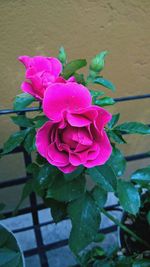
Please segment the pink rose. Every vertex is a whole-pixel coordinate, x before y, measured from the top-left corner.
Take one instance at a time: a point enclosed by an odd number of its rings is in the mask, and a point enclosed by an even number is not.
[[[36,99],[41,100],[43,99],[45,90],[51,83],[56,83],[54,82],[63,83],[67,82],[63,78],[59,76],[62,71],[62,65],[60,61],[56,58],[50,57],[37,56],[33,57],[25,56],[20,56],[19,59],[24,65],[26,68],[26,74],[25,76],[28,81],[23,82],[21,86],[21,88],[23,91],[28,93],[35,97]]]
[[[109,140],[105,131],[104,127],[111,119],[111,114],[104,109],[97,106],[92,105],[92,100],[88,89],[82,85],[75,83],[68,83],[64,84],[53,84],[46,90],[43,102],[43,110],[45,114],[51,121],[46,122],[38,131],[36,137],[36,146],[39,153],[51,164],[56,166],[65,173],[73,172],[79,165],[83,165],[88,168],[104,164],[110,157],[112,150]]]

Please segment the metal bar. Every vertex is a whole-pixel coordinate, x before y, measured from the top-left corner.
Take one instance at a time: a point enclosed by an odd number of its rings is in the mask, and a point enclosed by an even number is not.
[[[33,212],[32,211],[31,205],[30,207],[23,208],[17,211],[17,215],[16,216],[24,215],[25,214]],[[13,217],[12,216],[12,211],[8,211],[10,212],[5,212],[4,214],[5,218]],[[42,203],[43,204],[38,204],[37,207],[38,211],[44,209],[45,207],[46,206]]]
[[[0,115],[4,115],[13,114],[15,113],[18,114],[22,112],[30,112],[41,111],[42,109],[38,107],[30,107],[32,108],[27,108],[19,110],[10,109],[6,109],[0,110]]]
[[[40,260],[41,266],[43,266],[43,261],[45,267],[48,267],[48,261],[45,251],[41,252],[40,247],[43,246],[43,242],[41,230],[40,228],[34,228],[34,231],[36,239],[38,252]],[[32,192],[29,197],[30,201],[31,209],[33,224],[35,225],[39,225],[38,211],[37,204],[36,196],[34,192]],[[26,168],[29,164],[33,163],[32,162],[32,158],[30,153],[30,156],[24,148],[23,149],[23,153],[25,165]],[[31,175],[26,171],[27,178],[31,179]],[[22,115],[25,115],[25,112],[21,112],[18,114]],[[25,127],[20,127],[20,130],[23,130],[24,128]]]
[[[125,157],[128,162],[132,161],[139,160],[143,159],[148,158],[150,157],[150,154],[146,153],[141,153],[137,154],[128,156]]]
[[[6,181],[0,182],[0,189],[13,186],[24,184],[28,181],[28,178],[26,177],[21,177],[23,178],[19,178]]]
[[[59,241],[49,244],[41,246],[40,249],[42,251],[48,251],[60,248],[68,245],[68,239],[64,239],[64,240]],[[112,226],[107,227],[99,231],[101,233],[106,234],[114,232],[117,230],[117,226],[116,225],[112,225]],[[38,248],[34,248],[29,250],[24,251],[24,253],[25,257],[34,256],[32,255],[38,254]]]
[[[41,107],[32,107],[30,108],[26,108],[21,110],[7,109],[0,110],[0,115],[4,115],[16,113],[27,112],[31,112],[40,111],[42,110]],[[123,102],[127,101],[138,100],[143,99],[150,98],[150,94],[146,94],[142,95],[128,96],[115,98],[113,99],[117,102]]]
[[[41,251],[41,246],[43,246],[43,242],[41,230],[40,228],[34,228],[35,235],[37,244],[37,249],[40,259],[41,267],[44,264],[45,267],[48,267],[48,260],[45,251]],[[31,193],[30,198],[29,196],[31,206],[31,210],[33,222],[34,225],[39,225],[38,210],[36,197],[35,193]],[[32,160],[31,155],[29,155],[24,149],[24,157],[26,168],[31,162],[32,164]],[[30,179],[30,176],[27,172],[27,175]]]
[[[143,99],[150,98],[150,94],[146,94],[142,95],[130,96],[122,97],[114,98],[115,101],[118,102],[130,101],[134,100],[138,100]]]

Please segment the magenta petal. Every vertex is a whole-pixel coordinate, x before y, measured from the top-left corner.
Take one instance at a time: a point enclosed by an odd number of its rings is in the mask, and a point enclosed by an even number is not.
[[[91,140],[91,136],[89,134],[88,130],[84,127],[85,128],[80,128],[78,131],[78,142],[83,145],[87,146],[91,146],[93,142],[93,140]]]
[[[98,112],[98,116],[96,120],[95,119],[97,128],[101,130],[102,129],[103,129],[106,124],[111,120],[112,116],[108,111],[100,107],[96,106],[94,107],[96,107]]]
[[[36,57],[32,57],[31,60],[31,67],[35,68],[36,70],[36,72],[47,71],[52,72],[52,66],[49,60],[49,58],[42,56],[34,56]]]
[[[66,80],[62,77],[61,76],[55,79],[55,83],[66,83]]]
[[[62,172],[66,173],[70,173],[76,170],[77,167],[70,164],[64,167],[58,167],[58,170],[59,168]]]
[[[88,152],[87,160],[92,160],[96,159],[100,152],[100,148],[99,144],[95,143],[91,146],[91,147]]]
[[[35,92],[34,92],[31,84],[27,82],[23,82],[21,85],[21,89],[25,92],[26,92],[34,96],[35,96]]]
[[[69,156],[69,162],[74,166],[78,166],[82,164],[81,161],[80,154],[74,153],[70,153]]]
[[[86,151],[82,151],[79,153],[70,153],[69,156],[69,160],[72,165],[77,166],[78,166],[82,164],[83,165],[85,165],[87,159],[88,151],[89,150],[84,150]]]
[[[82,127],[90,124],[91,122],[89,119],[81,115],[77,114],[72,114],[68,113],[67,115],[67,119],[68,121],[71,126]]]
[[[69,82],[76,82],[76,80],[74,76],[72,76],[66,81]]]
[[[23,63],[26,68],[28,68],[30,66],[31,58],[32,57],[26,56],[21,56],[17,58],[19,59],[18,60],[22,63]]]
[[[96,166],[105,164],[105,163],[109,158],[112,152],[112,148],[109,140],[106,133],[103,131],[101,135],[101,141],[99,145],[100,145],[100,150],[98,156],[93,160],[88,160],[84,165],[85,167],[90,168]]]
[[[85,108],[91,105],[92,98],[88,89],[82,85],[75,83],[67,83],[65,84],[61,83],[63,84],[55,84],[48,87],[45,93],[43,103],[43,110],[47,117],[51,119],[56,121],[60,121],[61,120],[63,111],[74,112],[75,112],[83,108]]]
[[[47,122],[37,131],[36,138],[36,147],[38,152],[44,157],[48,156],[47,155],[47,151],[49,143],[50,142],[49,139],[50,134],[54,126],[54,123],[49,121]]]
[[[70,113],[72,114],[68,113],[67,115],[67,119],[70,125],[72,126],[81,127],[90,125],[91,121],[92,123],[93,121],[98,115],[97,108],[96,110],[95,106],[92,106],[88,107],[84,109],[82,109],[75,113],[76,114]]]
[[[56,143],[53,143],[48,146],[47,155],[47,160],[52,164],[56,166],[63,167],[69,164],[69,159],[68,155],[64,152],[62,151],[60,152],[57,148]]]
[[[52,70],[51,70],[53,75],[56,77],[58,77],[62,71],[62,65],[60,61],[56,58],[50,57],[52,58],[47,58],[49,61],[51,65]]]
[[[75,148],[77,145],[78,138],[75,137],[78,136],[78,129],[76,128],[70,127],[66,127],[62,132],[61,139],[62,137],[62,141],[65,145],[66,144],[70,146],[70,148]]]

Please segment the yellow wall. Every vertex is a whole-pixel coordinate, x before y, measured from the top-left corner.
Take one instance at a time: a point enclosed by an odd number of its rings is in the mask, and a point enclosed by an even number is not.
[[[100,51],[105,49],[110,51],[106,62],[106,66],[103,75],[115,83],[117,88],[117,93],[113,96],[125,96],[129,95],[149,93],[150,47],[150,22],[149,18],[150,10],[150,0],[57,0],[0,0],[0,97],[0,108],[10,108],[12,100],[15,95],[21,93],[19,88],[24,76],[24,68],[17,60],[18,56],[23,54],[34,55],[38,54],[56,56],[60,45],[63,45],[67,51],[70,59],[79,58],[87,58],[88,60]],[[131,102],[126,105],[125,103],[119,104],[110,109],[114,112],[123,111],[123,119],[134,120],[138,120],[148,122],[148,109],[149,103],[147,99],[143,101],[136,101],[131,108]],[[141,151],[148,150],[148,139],[140,137],[130,137],[125,152],[132,153],[137,153]],[[0,145],[7,138],[10,132],[13,132],[14,128],[7,118],[2,117],[1,124]],[[2,173],[5,173],[4,168],[1,167]],[[6,166],[3,162],[3,167]]]

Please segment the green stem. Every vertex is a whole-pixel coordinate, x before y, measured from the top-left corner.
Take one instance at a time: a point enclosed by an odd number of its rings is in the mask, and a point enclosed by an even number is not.
[[[137,235],[131,230],[123,224],[113,216],[104,209],[102,208],[100,209],[102,213],[106,216],[117,225],[126,232],[134,238],[139,242],[144,245],[149,249],[150,249],[150,245],[145,241]]]

